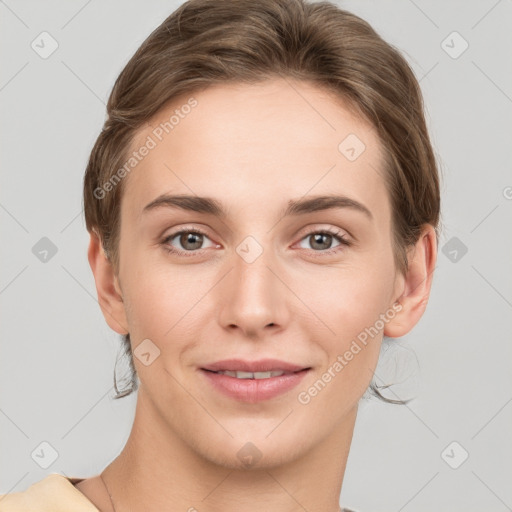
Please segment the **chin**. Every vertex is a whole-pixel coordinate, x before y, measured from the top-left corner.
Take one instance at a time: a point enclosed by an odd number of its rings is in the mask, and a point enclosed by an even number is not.
[[[196,444],[195,450],[198,455],[216,465],[232,470],[267,470],[287,464],[302,456],[309,449],[304,444],[304,436],[298,436],[296,440],[284,429],[279,434],[277,430],[268,437],[269,430],[265,428],[264,432],[260,429],[251,436],[251,431],[246,428],[244,432],[237,434],[231,431],[233,437],[223,435],[221,440],[211,436],[202,438],[201,442]]]

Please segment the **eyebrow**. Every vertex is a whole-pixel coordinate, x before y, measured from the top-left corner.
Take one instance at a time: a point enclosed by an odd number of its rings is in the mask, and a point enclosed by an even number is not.
[[[362,213],[373,221],[373,216],[370,210],[360,202],[346,196],[340,195],[322,195],[308,198],[304,198],[289,201],[283,213],[283,217],[290,216],[295,216],[338,208],[348,208]],[[162,207],[175,208],[199,213],[210,214],[223,219],[227,217],[226,210],[220,202],[213,198],[190,195],[176,195],[162,194],[145,206],[142,213],[146,213]]]

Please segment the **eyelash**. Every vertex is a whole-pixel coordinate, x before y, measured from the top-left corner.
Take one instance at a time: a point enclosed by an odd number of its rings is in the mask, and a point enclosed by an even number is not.
[[[340,245],[334,248],[318,251],[311,250],[319,257],[334,254],[340,251],[342,246],[348,247],[352,246],[352,242],[344,236],[341,231],[334,228],[327,228],[320,230],[312,230],[305,234],[300,240],[300,241],[314,234],[326,234],[333,235],[340,243]],[[207,237],[209,236],[200,229],[195,228],[191,229],[183,229],[167,236],[162,242],[164,249],[171,254],[188,257],[195,256],[201,251],[201,249],[190,251],[181,251],[169,245],[169,242],[177,236],[183,234],[198,234]]]

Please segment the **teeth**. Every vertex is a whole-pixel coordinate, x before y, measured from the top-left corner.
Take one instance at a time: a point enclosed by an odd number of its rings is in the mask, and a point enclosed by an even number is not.
[[[282,371],[256,372],[232,371],[220,371],[215,373],[217,373],[241,379],[266,379],[283,375],[286,372]]]

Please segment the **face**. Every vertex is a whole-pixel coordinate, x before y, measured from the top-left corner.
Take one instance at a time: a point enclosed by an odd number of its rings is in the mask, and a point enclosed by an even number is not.
[[[305,82],[275,80],[253,85],[220,85],[178,99],[139,131],[131,149],[150,148],[125,179],[121,213],[119,290],[124,302],[119,323],[127,326],[135,353],[134,360],[140,381],[139,400],[145,400],[144,414],[157,418],[158,426],[180,439],[205,459],[228,466],[240,466],[240,448],[262,454],[264,466],[293,459],[334,435],[353,412],[371,380],[388,320],[396,315],[393,305],[403,283],[395,271],[391,241],[391,207],[383,179],[382,154],[375,129],[351,114],[340,99]],[[267,359],[280,360],[272,367],[295,365],[282,376],[251,380],[208,372],[216,362],[233,359],[251,363]],[[187,200],[161,199],[165,196],[193,196]],[[334,200],[315,200],[322,196],[338,197]],[[220,363],[216,369],[229,367],[229,363]]]

